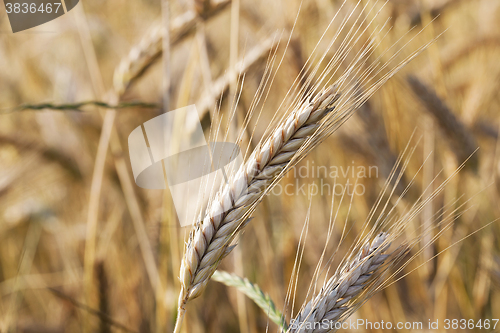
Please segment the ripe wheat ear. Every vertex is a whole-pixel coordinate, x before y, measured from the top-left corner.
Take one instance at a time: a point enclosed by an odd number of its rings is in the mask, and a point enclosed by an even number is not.
[[[397,261],[405,251],[398,250],[391,253],[386,252],[390,246],[388,233],[379,233],[372,242],[367,241],[356,253],[354,257],[346,261],[343,267],[326,282],[316,296],[308,302],[292,321],[287,332],[292,333],[318,333],[335,332],[336,322],[342,322],[351,314],[368,298],[373,294],[380,282],[380,278],[389,266]],[[325,321],[329,325],[324,325]]]

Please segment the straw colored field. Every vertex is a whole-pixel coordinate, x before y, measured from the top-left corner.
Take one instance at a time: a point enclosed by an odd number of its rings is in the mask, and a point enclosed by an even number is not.
[[[180,284],[178,277],[189,227],[180,228],[170,190],[144,190],[135,185],[129,160],[127,137],[133,129],[164,111],[195,104],[202,117],[206,138],[219,121],[222,138],[227,133],[230,142],[242,128],[241,149],[251,151],[258,143],[311,54],[333,56],[339,44],[327,48],[342,19],[329,23],[338,11],[342,18],[358,1],[297,0],[287,1],[242,0],[144,1],[85,1],[57,20],[13,35],[3,6],[0,10],[0,241],[0,332],[173,332]],[[222,263],[220,268],[246,278],[268,294],[289,322],[292,304],[284,305],[305,222],[308,226],[293,312],[305,302],[310,281],[325,245],[331,213],[336,214],[336,223],[326,251],[328,257],[335,252],[344,229],[348,230],[330,266],[332,273],[363,229],[366,219],[406,146],[415,151],[397,166],[405,175],[382,199],[391,209],[404,193],[393,214],[400,216],[422,197],[430,202],[407,222],[402,239],[411,239],[423,228],[432,228],[407,255],[416,258],[391,280],[408,275],[375,295],[350,318],[373,322],[422,323],[424,331],[444,332],[446,319],[473,320],[476,332],[500,331],[500,327],[485,329],[485,320],[500,319],[500,222],[489,223],[500,217],[500,97],[500,1],[490,0],[456,0],[442,1],[390,0],[386,4],[363,0],[357,5],[379,8],[382,12],[364,10],[364,17],[374,20],[374,26],[389,25],[371,57],[387,61],[400,49],[404,50],[394,58],[398,63],[418,47],[440,37],[385,85],[348,121],[291,170],[262,201],[231,254]],[[202,296],[190,302],[182,332],[262,332],[278,328],[259,307],[236,289],[211,280]],[[363,326],[344,332],[418,331],[414,329],[380,329]],[[251,104],[265,79],[268,87],[258,104]],[[450,177],[450,181],[434,198],[429,195]],[[169,40],[162,39],[164,24],[169,24]],[[428,322],[440,321],[438,330],[428,329]],[[249,110],[255,110],[247,126],[243,127]],[[376,31],[368,29],[361,35],[366,38]],[[450,228],[444,231],[444,223],[454,221]],[[74,104],[90,101],[104,102],[81,105]],[[300,88],[308,82],[296,81]]]

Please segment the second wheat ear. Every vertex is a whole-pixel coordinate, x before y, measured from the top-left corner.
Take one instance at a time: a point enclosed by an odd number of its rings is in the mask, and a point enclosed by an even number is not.
[[[371,243],[367,241],[358,251],[354,258],[349,259],[340,270],[327,281],[316,296],[311,301],[307,303],[290,324],[289,333],[310,333],[314,332],[321,333],[331,332],[330,328],[347,317],[363,302],[358,300],[366,293],[374,290],[377,285],[377,279],[385,271],[384,264],[391,254],[387,252],[390,246],[388,233],[379,233]],[[317,328],[317,323],[325,323],[326,321],[330,323],[327,328]],[[396,262],[397,257],[391,258],[391,262]]]

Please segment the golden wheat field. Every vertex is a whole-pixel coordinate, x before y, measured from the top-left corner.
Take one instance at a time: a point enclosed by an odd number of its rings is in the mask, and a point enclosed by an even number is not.
[[[0,333],[113,332],[242,332],[500,332],[500,42],[500,1],[496,0],[194,0],[100,1],[86,0],[55,20],[13,34],[8,0],[0,9]],[[172,115],[170,146],[179,149],[195,138],[204,142],[237,143],[242,170],[227,175],[220,169],[226,183],[214,189],[198,188],[207,210],[200,213],[191,193],[188,202],[180,196],[183,181],[169,177],[170,157],[158,162],[152,121],[194,104],[198,116],[190,128],[186,119]],[[143,155],[160,165],[158,177],[140,181],[133,132],[140,136]],[[176,173],[204,163],[190,157],[177,168]],[[306,327],[321,320],[334,326]]]

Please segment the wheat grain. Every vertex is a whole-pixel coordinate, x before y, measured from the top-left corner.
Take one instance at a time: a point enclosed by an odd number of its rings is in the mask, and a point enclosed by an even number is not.
[[[215,271],[219,263],[232,249],[230,244],[236,233],[244,227],[249,221],[249,216],[255,208],[256,203],[260,200],[272,183],[277,180],[287,166],[307,142],[308,138],[318,129],[321,120],[330,113],[339,97],[334,86],[323,91],[290,114],[269,139],[263,144],[259,145],[247,161],[225,187],[222,191],[218,192],[202,223],[197,223],[190,234],[180,271],[181,291],[179,297],[179,314],[177,327],[180,327],[187,302],[201,295],[212,275]]]
[[[179,299],[179,309],[183,310],[186,303],[200,295],[220,262],[231,250],[230,244],[236,233],[246,225],[257,204],[262,198],[293,164],[307,155],[307,153],[333,132],[352,115],[355,110],[370,96],[364,95],[358,99],[351,98],[359,94],[352,93],[342,99],[336,84],[332,85],[307,99],[282,120],[264,143],[259,144],[246,162],[221,190],[212,201],[210,208],[202,221],[196,224],[190,234],[180,269],[181,292]],[[357,88],[349,86],[348,91]]]
[[[139,43],[132,48],[126,57],[122,59],[115,71],[113,81],[115,91],[119,96],[123,95],[132,82],[140,76],[160,57],[162,50],[162,28],[161,24],[155,24]]]

